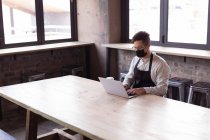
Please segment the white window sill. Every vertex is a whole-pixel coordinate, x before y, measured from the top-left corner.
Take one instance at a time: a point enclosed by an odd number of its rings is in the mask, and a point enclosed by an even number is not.
[[[178,48],[169,47],[155,46],[151,46],[151,51],[161,54],[172,55],[177,56],[190,57],[195,58],[210,59],[210,51],[208,50],[198,50],[194,49]],[[115,44],[103,44],[102,47],[118,49],[125,50],[129,50],[134,51],[134,49],[132,47],[133,45],[129,43],[117,43]]]
[[[50,44],[40,45],[32,46],[20,47],[14,48],[0,49],[0,56],[10,55],[15,54],[20,54],[30,52],[34,52],[50,50],[54,50],[58,49],[67,48],[79,47],[91,45],[94,43],[77,42],[66,42],[64,43],[58,43]]]

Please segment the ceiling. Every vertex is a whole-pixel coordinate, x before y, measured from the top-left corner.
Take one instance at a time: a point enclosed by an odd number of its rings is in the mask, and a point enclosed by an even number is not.
[[[70,10],[70,1],[68,0],[43,0],[44,10],[44,12],[69,12]],[[31,13],[35,13],[35,0],[2,0],[2,2],[3,4],[12,8],[13,8],[26,12]]]

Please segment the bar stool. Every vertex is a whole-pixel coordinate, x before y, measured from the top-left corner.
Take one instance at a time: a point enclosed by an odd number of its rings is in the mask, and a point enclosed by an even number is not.
[[[208,107],[210,107],[210,102],[209,104],[210,98],[210,83],[206,82],[196,82],[196,83],[190,86],[190,89],[188,99],[188,103],[193,103],[193,99],[192,101],[194,95],[198,94],[203,95],[204,93],[206,97],[205,101],[206,99],[206,107],[210,108]]]
[[[0,129],[0,140],[16,140],[16,139],[7,133]]]
[[[23,73],[21,77],[21,82],[28,82],[40,80],[45,79],[45,73],[36,71],[28,71],[30,72]]]
[[[22,84],[24,82],[29,82],[41,80],[45,79],[45,73],[36,71],[29,71],[27,72],[22,74],[21,79]],[[18,107],[18,111],[22,113],[25,113],[27,111],[19,106]]]
[[[69,65],[67,66],[62,67],[62,71],[61,69],[62,72],[61,72],[63,76],[68,75],[74,75],[82,77],[86,76],[84,75],[84,71],[83,66],[77,65]]]
[[[174,92],[173,88],[178,88],[179,101],[183,101],[184,103],[185,99],[185,92],[187,89],[187,87],[191,87],[190,86],[193,82],[193,80],[184,78],[176,77],[172,77],[174,78],[169,79],[168,88],[168,97],[172,99],[172,95]]]

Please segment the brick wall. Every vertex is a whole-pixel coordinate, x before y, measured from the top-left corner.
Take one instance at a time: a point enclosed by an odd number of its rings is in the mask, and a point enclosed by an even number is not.
[[[79,48],[69,48],[67,49],[62,49],[50,51],[38,52],[33,52],[22,54],[3,56],[0,57],[0,86],[2,86],[19,83],[21,82],[21,78],[22,74],[32,71],[44,72],[48,78],[53,77],[60,76],[61,72],[61,68],[64,66],[71,65],[81,65],[83,64],[85,60],[83,56],[84,56],[84,51],[83,51]]]
[[[199,81],[210,82],[210,64],[209,62],[210,60],[205,59],[191,58],[186,58],[178,56],[174,56],[164,55],[158,54],[166,60],[169,65],[171,69],[171,77],[177,76],[180,77],[192,79],[195,82]],[[119,62],[118,69],[119,72],[128,71],[130,64],[130,63],[132,59],[134,55],[135,57],[135,52],[132,51],[118,50],[118,64]]]

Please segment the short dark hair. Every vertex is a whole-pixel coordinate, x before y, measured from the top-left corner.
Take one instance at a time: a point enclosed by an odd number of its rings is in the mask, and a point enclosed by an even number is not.
[[[136,33],[133,37],[131,41],[133,43],[136,41],[142,41],[145,45],[149,45],[150,43],[150,36],[147,32],[143,31],[140,31]]]

